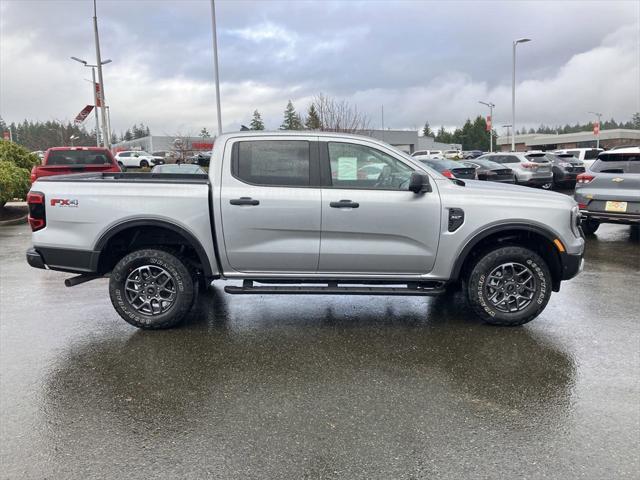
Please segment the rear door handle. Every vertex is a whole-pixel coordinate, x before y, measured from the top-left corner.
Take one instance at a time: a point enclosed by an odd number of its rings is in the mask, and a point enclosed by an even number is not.
[[[250,197],[242,197],[238,199],[231,199],[230,202],[231,205],[249,205],[254,206],[259,205],[260,202],[257,200],[255,200]]]
[[[330,207],[333,208],[358,208],[360,203],[354,202],[350,200],[341,200],[337,202],[330,202]]]

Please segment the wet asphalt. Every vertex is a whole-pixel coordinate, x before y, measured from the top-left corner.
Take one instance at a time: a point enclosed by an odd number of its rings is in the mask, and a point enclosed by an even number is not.
[[[121,478],[319,479],[518,478],[639,478],[640,470],[640,239],[629,227],[605,225],[588,242],[584,272],[554,295],[541,317],[521,328],[489,327],[476,321],[460,296],[433,297],[227,296],[218,283],[202,297],[183,328],[157,332],[138,331],[120,319],[110,305],[105,279],[68,289],[62,283],[69,274],[31,269],[23,258],[31,239],[27,226],[0,228],[0,397],[1,401],[0,478],[59,479]]]

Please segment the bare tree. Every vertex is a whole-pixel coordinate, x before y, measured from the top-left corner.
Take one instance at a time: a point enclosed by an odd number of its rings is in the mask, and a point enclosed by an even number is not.
[[[336,100],[321,93],[314,98],[313,103],[318,114],[322,130],[329,131],[351,133],[356,133],[370,130],[370,120],[367,115],[358,111],[357,106],[349,104],[346,100]]]

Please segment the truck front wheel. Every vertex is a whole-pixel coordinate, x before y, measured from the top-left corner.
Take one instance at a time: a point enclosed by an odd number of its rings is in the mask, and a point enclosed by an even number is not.
[[[110,296],[113,306],[122,318],[133,326],[144,329],[159,329],[172,327],[180,323],[191,308],[195,295],[193,276],[186,262],[171,252],[151,248],[134,251],[122,258],[115,266],[110,276],[109,287]]]
[[[472,308],[485,322],[496,325],[515,326],[524,324],[534,319],[542,312],[549,300],[552,288],[552,278],[548,267],[543,259],[535,252],[527,248],[515,246],[507,246],[495,249],[481,256],[472,269],[467,279],[465,287],[468,300]]]

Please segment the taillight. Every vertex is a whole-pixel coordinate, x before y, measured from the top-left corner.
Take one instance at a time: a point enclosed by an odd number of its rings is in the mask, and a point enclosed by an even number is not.
[[[578,204],[580,210],[586,210],[588,208],[587,204],[581,203]]]
[[[441,172],[443,176],[444,176],[451,179],[455,178],[455,177],[452,172],[448,170],[445,170]]]
[[[45,197],[43,193],[39,192],[29,192],[27,198],[29,210],[28,220],[33,232],[40,230],[46,226],[45,203]]]
[[[524,168],[529,169],[535,169],[537,168],[537,164],[533,163],[523,163],[520,165]]]
[[[582,185],[587,184],[594,180],[595,176],[588,174],[584,173],[577,175],[576,181],[577,183]]]
[[[35,166],[33,166],[31,171],[30,178],[30,182],[32,183],[36,181],[37,179],[37,170]]]

